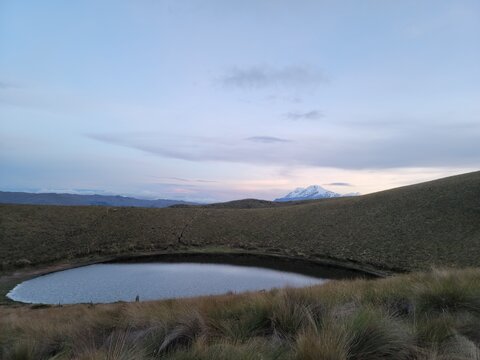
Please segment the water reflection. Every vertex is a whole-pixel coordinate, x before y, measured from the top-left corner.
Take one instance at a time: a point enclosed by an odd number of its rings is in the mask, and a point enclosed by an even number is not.
[[[286,272],[258,267],[204,263],[115,263],[113,264],[97,264],[58,272],[38,277],[24,282],[16,286],[7,296],[14,300],[23,302],[51,304],[94,303],[106,303],[120,301],[134,301],[138,295],[140,300],[149,300],[209,295],[277,288],[286,286],[297,287],[323,283],[327,280],[290,272]]]

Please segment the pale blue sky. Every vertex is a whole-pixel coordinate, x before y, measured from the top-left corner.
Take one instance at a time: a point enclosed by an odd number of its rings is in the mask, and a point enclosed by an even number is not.
[[[480,1],[395,1],[391,0],[339,1],[288,0],[214,1],[201,0],[79,1],[0,1],[0,190],[92,192],[209,201],[251,197],[271,199],[296,187],[317,183],[337,192],[369,192],[479,169],[480,159]]]

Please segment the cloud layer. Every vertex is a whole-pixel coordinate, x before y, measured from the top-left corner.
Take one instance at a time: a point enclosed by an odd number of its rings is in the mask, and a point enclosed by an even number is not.
[[[411,131],[398,131],[394,133],[377,134],[373,136],[363,137],[356,134],[346,134],[307,136],[290,140],[269,136],[254,136],[247,138],[230,138],[212,137],[207,139],[199,137],[179,137],[175,138],[153,135],[90,134],[90,138],[107,143],[128,147],[165,157],[193,161],[217,161],[237,163],[296,166],[331,167],[343,169],[386,169],[408,167],[463,166],[477,166],[480,162],[480,148],[477,143],[480,136],[480,127],[452,130],[449,126],[432,128],[426,126],[417,128],[415,132]]]

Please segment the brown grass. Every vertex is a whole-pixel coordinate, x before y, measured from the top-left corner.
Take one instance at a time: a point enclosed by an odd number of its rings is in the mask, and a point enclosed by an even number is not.
[[[478,359],[480,342],[480,315],[477,308],[464,305],[480,301],[480,269],[435,271],[400,276],[379,280],[333,281],[325,285],[299,289],[276,290],[269,292],[152,302],[40,307],[0,307],[0,355],[4,359],[221,359]],[[402,304],[409,311],[399,311],[394,293],[401,294]],[[449,293],[448,306],[438,308],[438,304],[444,304],[444,294]]]
[[[329,199],[294,205],[255,209],[221,208],[170,208],[164,209],[0,205],[0,266],[7,270],[28,265],[35,266],[66,261],[74,263],[81,260],[160,252],[197,251],[239,251],[292,256],[312,260],[334,260],[363,267],[395,271],[427,270],[431,265],[444,266],[476,266],[480,257],[480,172],[472,173],[358,197]]]

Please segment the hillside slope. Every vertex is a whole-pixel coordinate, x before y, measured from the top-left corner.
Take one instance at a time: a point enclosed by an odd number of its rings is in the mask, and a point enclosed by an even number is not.
[[[451,266],[478,266],[480,261],[480,172],[476,172],[357,197],[327,199],[298,205],[251,209],[237,209],[200,207],[159,209],[1,205],[0,210],[0,261],[5,268],[28,261],[37,264],[76,258],[156,252],[161,251],[169,252],[190,249],[232,249],[301,257],[313,260],[333,259],[369,265],[378,269],[404,270],[425,269],[432,265]]]
[[[178,204],[170,206],[170,208],[188,208],[192,207],[203,208],[233,209],[246,209],[267,208],[288,206],[295,205],[302,205],[319,201],[324,199],[306,199],[287,201],[281,202],[265,200],[253,199],[240,199],[226,202],[214,203],[202,205],[190,205]]]

